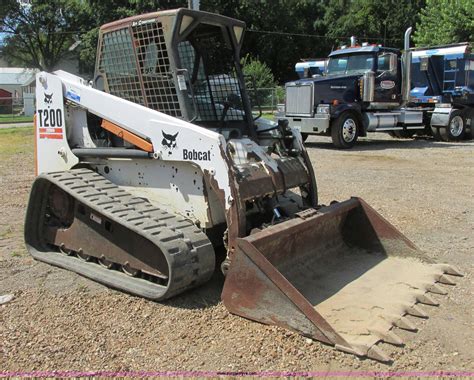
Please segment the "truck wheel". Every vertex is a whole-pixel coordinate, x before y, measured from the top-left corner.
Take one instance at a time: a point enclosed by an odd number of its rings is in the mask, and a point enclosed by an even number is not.
[[[303,143],[304,142],[307,140],[307,139],[309,135],[308,133],[301,133]]]
[[[447,128],[440,128],[440,135],[444,141],[457,141],[463,139],[466,129],[466,124],[461,111],[457,110],[451,113],[450,119]]]
[[[355,115],[349,112],[346,112],[339,116],[335,121],[331,127],[331,135],[333,144],[338,148],[346,149],[350,148],[354,146],[357,140],[358,136],[359,123]]]
[[[441,141],[442,139],[440,132],[440,128],[439,127],[435,127],[431,126],[431,131],[433,136],[436,141]]]
[[[473,135],[472,128],[471,126],[470,129],[466,129],[466,132],[464,136],[464,140],[469,140],[473,139]]]
[[[474,139],[474,107],[470,107],[465,114],[464,120],[465,120],[466,128],[465,137],[464,135],[465,140],[469,140]]]
[[[398,131],[394,131],[395,136],[399,138],[406,139],[410,139],[414,137],[415,132],[410,130],[396,130]]]

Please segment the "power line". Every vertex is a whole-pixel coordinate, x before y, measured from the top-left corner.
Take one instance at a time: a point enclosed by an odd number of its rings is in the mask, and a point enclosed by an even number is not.
[[[251,29],[247,29],[247,32],[274,35],[290,36],[303,37],[325,39],[329,39],[333,40],[338,39],[349,39],[353,36],[340,36],[330,37],[325,35],[321,35],[301,33],[282,32],[262,30]],[[361,37],[360,39],[364,40],[387,41],[402,41],[402,38],[394,38],[372,37]],[[85,31],[55,31],[57,32],[44,33],[47,34],[79,34],[88,33]],[[9,35],[21,34],[19,33],[5,32],[0,32]],[[26,35],[34,35],[37,33],[20,33]]]
[[[249,29],[246,31],[257,33],[275,35],[293,36],[306,37],[314,38],[329,39],[350,39],[352,36],[343,36],[329,37],[324,35],[320,35],[300,33],[281,32]],[[372,37],[362,37],[359,39],[368,40],[376,40],[383,41],[381,40],[390,41],[401,41],[404,39],[398,38],[394,38]]]

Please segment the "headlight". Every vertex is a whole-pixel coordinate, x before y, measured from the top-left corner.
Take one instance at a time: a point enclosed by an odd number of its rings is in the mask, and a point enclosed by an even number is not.
[[[329,114],[330,109],[329,105],[320,105],[318,106],[317,107],[317,113],[320,114]]]

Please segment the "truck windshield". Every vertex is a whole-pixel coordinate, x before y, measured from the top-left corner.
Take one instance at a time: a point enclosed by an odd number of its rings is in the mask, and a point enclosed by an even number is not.
[[[368,71],[373,70],[374,60],[374,56],[371,54],[352,54],[350,55],[340,55],[330,58],[328,64],[327,71],[327,75],[359,74],[362,74]]]

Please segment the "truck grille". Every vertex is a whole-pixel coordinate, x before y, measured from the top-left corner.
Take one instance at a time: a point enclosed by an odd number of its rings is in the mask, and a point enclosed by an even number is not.
[[[286,86],[286,116],[312,116],[314,107],[313,102],[313,82],[307,83],[288,83]]]

